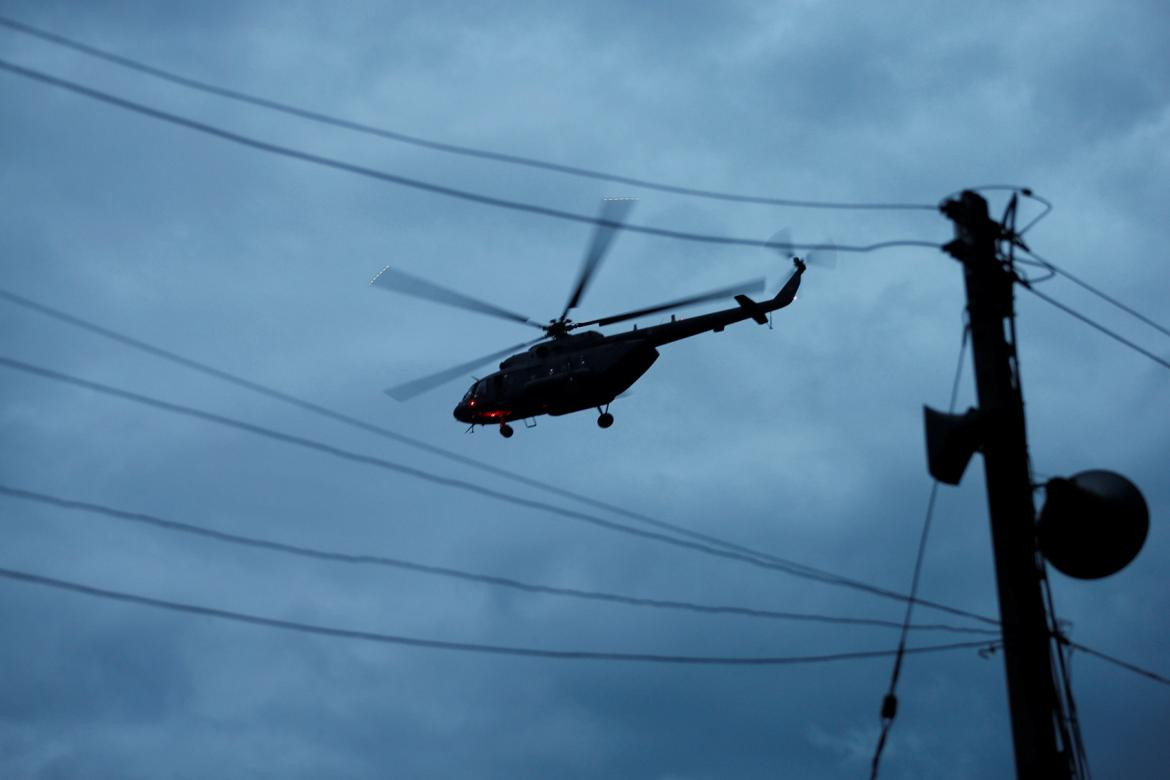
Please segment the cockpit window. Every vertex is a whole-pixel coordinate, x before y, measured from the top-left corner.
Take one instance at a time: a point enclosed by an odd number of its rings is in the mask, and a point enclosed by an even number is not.
[[[481,398],[489,395],[489,381],[486,379],[482,380],[478,380],[469,388],[464,397],[464,401],[468,401],[474,398]],[[499,379],[498,375],[493,375],[494,386],[498,388],[498,383]]]

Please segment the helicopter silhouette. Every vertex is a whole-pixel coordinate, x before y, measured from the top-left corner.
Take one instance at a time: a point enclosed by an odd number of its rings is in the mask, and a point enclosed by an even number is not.
[[[452,412],[456,420],[471,425],[498,425],[501,436],[512,437],[511,421],[533,419],[540,415],[558,416],[587,409],[598,410],[597,424],[604,430],[614,423],[608,406],[638,380],[659,357],[657,347],[709,331],[720,332],[730,324],[750,319],[761,325],[770,323],[769,314],[790,304],[795,298],[806,263],[793,256],[794,270],[776,296],[756,302],[747,295],[764,289],[765,281],[761,278],[657,305],[577,323],[567,317],[579,303],[635,200],[627,198],[607,198],[570,296],[560,316],[546,324],[389,267],[371,279],[370,285],[542,329],[541,337],[385,390],[394,400],[405,401],[503,357],[499,370],[475,381]],[[602,327],[636,318],[733,296],[737,306],[681,320],[672,315],[670,322],[611,335],[592,330],[574,332],[590,326]]]

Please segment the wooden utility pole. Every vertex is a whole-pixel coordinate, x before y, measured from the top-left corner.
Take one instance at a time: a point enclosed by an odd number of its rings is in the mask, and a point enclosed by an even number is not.
[[[1059,709],[1051,660],[1047,620],[1041,588],[1041,572],[1035,538],[1035,518],[1023,406],[1014,340],[1013,313],[1014,274],[997,256],[997,242],[1002,236],[1002,227],[990,218],[985,198],[966,190],[959,198],[946,200],[940,209],[955,224],[956,238],[944,249],[963,264],[977,389],[979,430],[987,490],[1016,768],[1018,778],[1067,778],[1072,775],[1068,759],[1057,747],[1056,725]]]

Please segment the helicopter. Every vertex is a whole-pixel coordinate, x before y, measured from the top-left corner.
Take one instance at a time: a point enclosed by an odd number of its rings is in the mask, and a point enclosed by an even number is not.
[[[373,286],[542,329],[541,337],[385,390],[394,400],[405,401],[504,357],[498,371],[475,380],[453,411],[455,419],[471,427],[496,425],[504,438],[513,436],[512,421],[533,419],[540,415],[558,416],[588,409],[597,409],[599,428],[608,428],[615,422],[608,406],[631,387],[657,360],[660,346],[709,331],[720,332],[730,324],[750,319],[761,325],[770,323],[770,313],[793,303],[807,264],[793,256],[794,271],[774,297],[756,301],[747,295],[764,289],[765,281],[761,278],[657,305],[581,322],[571,320],[568,313],[577,307],[635,200],[628,198],[606,198],[572,292],[560,315],[544,324],[523,315],[386,266],[369,283]],[[672,314],[670,322],[611,335],[581,328],[602,327],[669,310],[731,297],[737,306],[681,320]]]

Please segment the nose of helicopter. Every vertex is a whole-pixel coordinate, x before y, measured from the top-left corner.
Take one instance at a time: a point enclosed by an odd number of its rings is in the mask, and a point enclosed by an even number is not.
[[[470,408],[466,402],[461,402],[453,409],[453,415],[456,420],[465,423],[471,423],[472,421]]]

